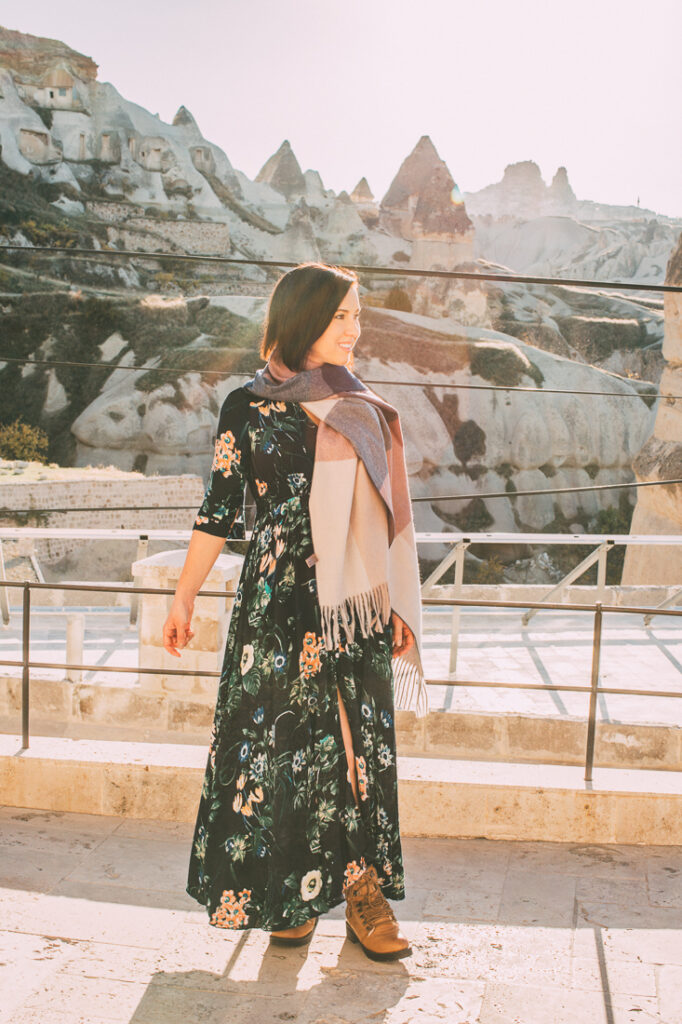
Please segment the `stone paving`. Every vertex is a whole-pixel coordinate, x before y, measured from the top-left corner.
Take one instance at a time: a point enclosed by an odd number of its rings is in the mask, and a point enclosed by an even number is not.
[[[463,611],[462,616],[456,679],[465,680],[589,685],[592,650],[592,614],[542,611],[522,628],[520,611]],[[682,691],[682,619],[658,617],[646,628],[640,615],[606,614],[604,618],[600,679],[601,685]],[[434,686],[430,688],[431,709],[485,711],[543,715],[557,718],[587,715],[588,697],[583,693]],[[89,664],[134,667],[138,664],[137,630],[130,627],[128,610],[71,608],[68,612],[85,614],[84,662]],[[682,724],[682,699],[636,697],[602,694],[599,699],[600,720],[639,723]],[[37,661],[65,661],[66,613],[60,609],[33,609],[31,620],[31,657]],[[448,677],[451,614],[432,607],[424,613],[424,660],[427,676],[434,679]],[[21,612],[14,609],[11,624],[0,632],[0,659],[21,658]],[[84,673],[82,681],[131,687],[139,684],[134,674],[95,672]],[[34,670],[36,677],[63,678],[63,671]],[[0,668],[1,675],[19,674],[19,669]]]
[[[0,1023],[7,1024],[229,1024],[243,1020],[259,1024],[437,1024],[682,1024],[682,847],[607,846],[470,840],[405,839],[408,898],[394,907],[412,943],[413,956],[391,964],[375,964],[345,938],[342,907],[321,918],[310,946],[300,950],[271,947],[262,931],[232,933],[209,928],[204,911],[183,893],[191,826],[85,815],[0,808]]]

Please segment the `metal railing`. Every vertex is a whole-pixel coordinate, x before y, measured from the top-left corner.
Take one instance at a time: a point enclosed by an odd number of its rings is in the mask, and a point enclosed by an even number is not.
[[[666,535],[501,533],[454,534],[450,533],[424,532],[417,534],[417,542],[423,544],[453,545],[451,549],[421,585],[422,598],[429,596],[439,579],[454,565],[454,583],[448,587],[453,598],[461,597],[463,587],[465,553],[471,545],[556,545],[595,548],[585,558],[549,589],[537,606],[525,603],[521,606],[526,609],[520,620],[525,627],[541,608],[549,608],[551,598],[560,596],[596,563],[597,569],[597,601],[604,604],[606,593],[607,560],[609,553],[619,546],[630,547],[682,546],[682,535]],[[460,614],[459,607],[454,607],[452,617],[449,672],[456,672],[459,638]],[[654,609],[648,609],[644,617],[644,624],[649,625],[652,617],[656,612],[682,601],[682,589],[678,589]],[[564,603],[560,607],[567,608]]]
[[[585,759],[585,781],[592,781],[596,727],[597,698],[601,694],[615,694],[635,696],[682,698],[682,691],[666,691],[616,687],[600,687],[599,681],[603,613],[613,614],[660,615],[682,618],[682,610],[666,608],[651,608],[636,606],[604,606],[598,601],[591,604],[505,601],[441,597],[431,598],[422,598],[423,606],[479,607],[477,608],[552,610],[590,612],[594,615],[590,686],[565,684],[492,682],[470,680],[430,679],[426,682],[432,686],[494,687],[504,689],[538,690],[554,692],[565,691],[590,694],[587,724]],[[30,658],[30,636],[31,592],[37,590],[72,590],[88,592],[128,593],[137,600],[141,594],[173,595],[175,590],[168,588],[134,587],[130,585],[71,583],[54,584],[6,580],[3,586],[22,589],[22,660],[0,660],[1,666],[22,668],[21,707],[22,729],[22,750],[29,747],[30,669],[60,669],[78,671],[126,672],[137,674],[159,674],[156,668],[103,666],[35,661]],[[220,672],[164,668],[163,675],[219,678]],[[227,598],[235,596],[235,591],[200,591],[197,596]]]

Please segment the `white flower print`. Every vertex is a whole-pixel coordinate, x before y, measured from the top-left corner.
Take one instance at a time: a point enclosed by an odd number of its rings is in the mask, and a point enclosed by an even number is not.
[[[251,779],[256,782],[260,781],[264,776],[267,766],[267,758],[264,752],[258,752],[252,761],[249,773]]]
[[[377,754],[377,758],[380,764],[384,767],[390,766],[393,762],[393,757],[390,749],[387,744],[380,744]]]
[[[240,665],[241,674],[244,675],[250,670],[254,662],[254,650],[253,645],[247,644],[243,647]]]
[[[307,902],[315,898],[321,890],[322,884],[321,872],[316,869],[308,872],[304,875],[301,881],[300,891],[303,901]]]

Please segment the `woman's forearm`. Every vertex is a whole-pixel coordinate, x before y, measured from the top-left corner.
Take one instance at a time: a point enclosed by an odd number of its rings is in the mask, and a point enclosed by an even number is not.
[[[223,547],[225,542],[223,537],[215,536],[199,530],[193,530],[185,561],[176,589],[176,598],[188,601],[193,601],[197,593],[201,588]]]

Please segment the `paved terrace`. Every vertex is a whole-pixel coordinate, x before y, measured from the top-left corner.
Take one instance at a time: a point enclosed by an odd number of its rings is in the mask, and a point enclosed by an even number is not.
[[[471,610],[462,611],[456,679],[462,680],[590,685],[593,614],[542,610],[523,628],[520,610]],[[658,690],[682,690],[682,619],[660,615],[645,627],[642,616],[604,613],[599,685]],[[432,710],[501,712],[559,717],[586,717],[588,705],[588,694],[534,690],[507,690],[461,686],[429,688]],[[85,613],[84,662],[102,666],[137,666],[137,629],[130,627],[127,608],[68,607],[68,613]],[[601,694],[598,715],[605,722],[682,724],[682,699]],[[31,658],[49,662],[65,661],[66,610],[35,606],[31,615]],[[429,679],[448,677],[451,611],[428,607],[424,615],[425,667]],[[21,659],[21,610],[13,609],[10,625],[0,629],[0,659]],[[136,688],[140,683],[135,675],[93,671],[83,675],[83,682]],[[32,676],[56,679],[64,677],[59,670],[33,670]],[[19,675],[20,670],[0,667],[0,675]]]
[[[0,808],[0,1023],[5,1024],[225,1024],[248,1020],[260,1024],[437,1024],[679,1024],[682,1020],[682,847],[605,846],[471,840],[405,839],[408,898],[394,906],[413,945],[413,956],[392,964],[375,964],[345,938],[342,907],[322,918],[309,948],[300,951],[270,947],[264,932],[229,933],[208,927],[205,912],[183,893],[191,825]]]

